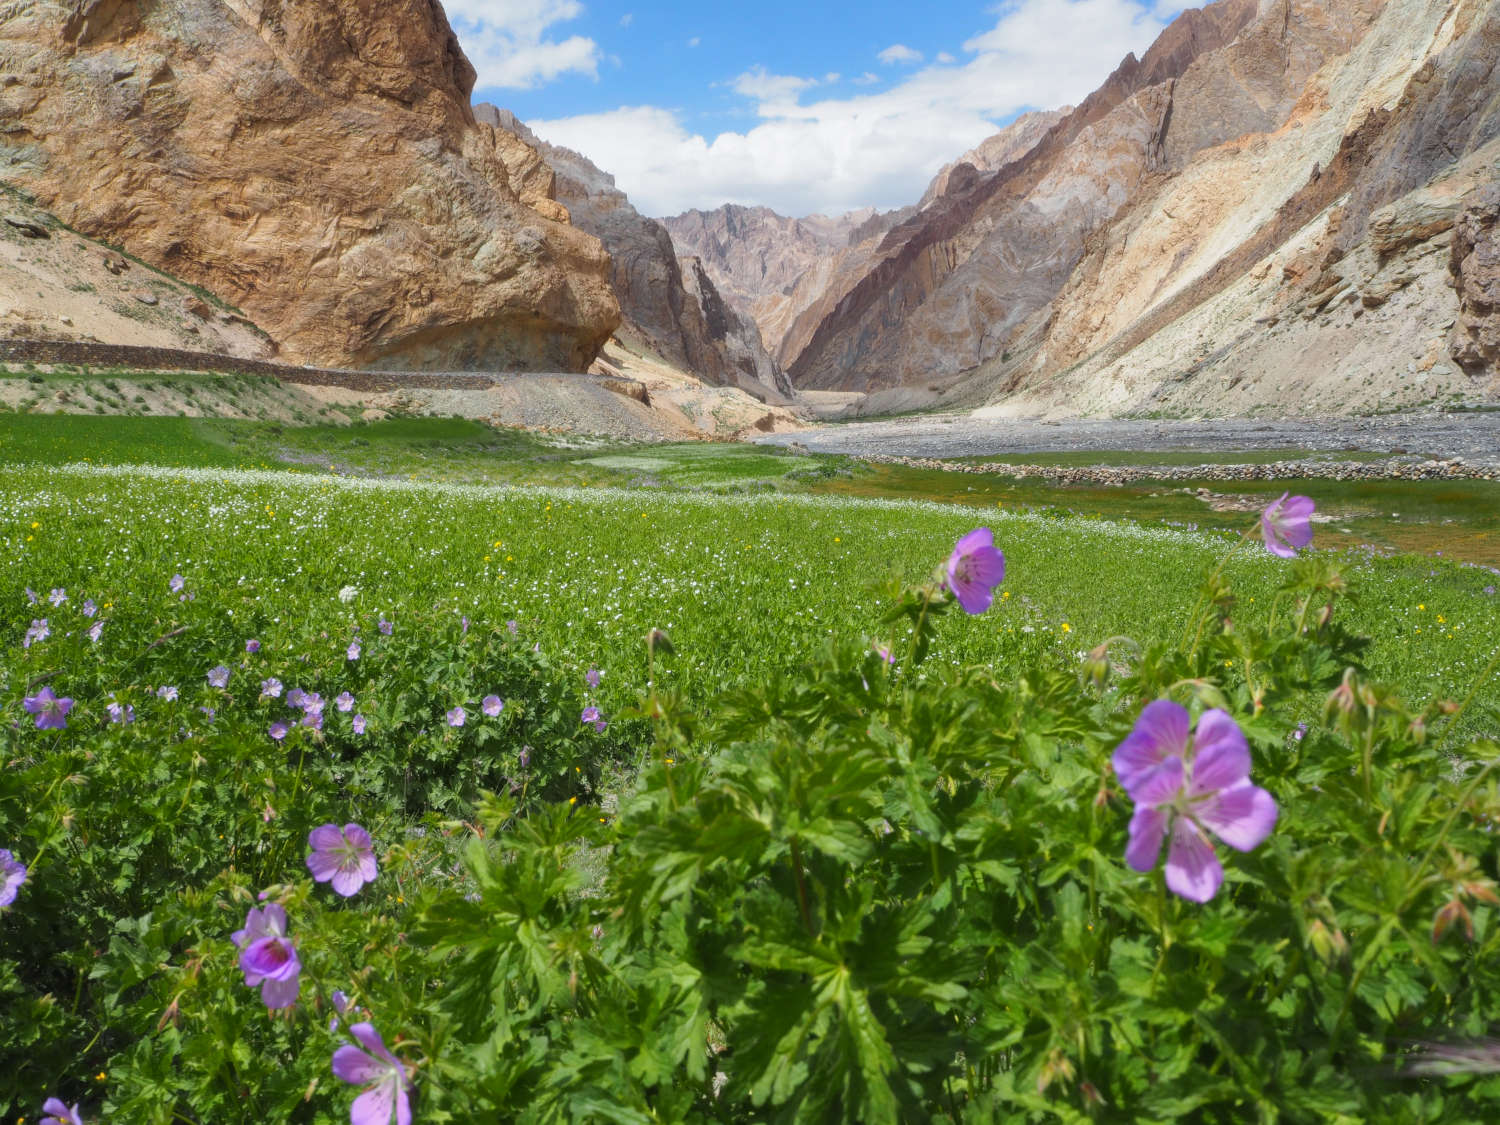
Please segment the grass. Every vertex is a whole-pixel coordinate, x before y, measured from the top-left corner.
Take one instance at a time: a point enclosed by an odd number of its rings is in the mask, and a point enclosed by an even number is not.
[[[106,601],[121,591],[162,588],[177,571],[263,643],[334,610],[340,587],[357,585],[364,607],[442,604],[490,629],[513,617],[551,654],[607,669],[607,702],[618,706],[644,677],[643,635],[654,626],[668,630],[680,652],[672,675],[698,700],[731,683],[755,681],[796,666],[832,633],[881,636],[879,579],[916,579],[943,560],[956,537],[982,521],[993,526],[1009,560],[1005,594],[991,615],[945,618],[935,658],[1011,671],[1041,651],[1071,663],[1100,639],[1123,632],[1145,642],[1175,634],[1204,576],[1230,545],[1226,537],[1106,520],[770,493],[748,496],[613,489],[502,489],[349,481],[293,473],[23,468],[0,471],[0,588],[6,589],[6,625],[17,638],[35,614],[18,592],[63,587]],[[1494,576],[1444,560],[1351,551],[1344,557],[1362,595],[1347,611],[1350,627],[1375,636],[1371,667],[1415,699],[1463,694],[1500,637],[1500,599],[1482,592]],[[1269,611],[1287,566],[1256,548],[1239,553],[1227,568],[1248,615]],[[1494,680],[1482,687],[1484,703],[1498,702]]]

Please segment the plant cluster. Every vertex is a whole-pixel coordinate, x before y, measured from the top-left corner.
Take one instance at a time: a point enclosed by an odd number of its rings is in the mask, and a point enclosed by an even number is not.
[[[726,692],[705,708],[670,687],[671,642],[652,632],[646,685],[633,711],[606,719],[595,697],[600,674],[562,675],[509,624],[364,612],[354,586],[340,591],[345,630],[268,645],[220,632],[176,577],[151,611],[180,622],[129,658],[100,659],[98,646],[127,611],[54,588],[37,601],[6,707],[15,715],[0,793],[0,978],[5,1096],[60,1120],[389,1122],[512,1121],[1286,1120],[1487,1121],[1500,1101],[1500,1060],[1481,1042],[1497,1011],[1496,861],[1500,748],[1490,737],[1456,737],[1469,701],[1410,703],[1364,669],[1365,642],[1341,622],[1354,591],[1333,556],[1304,555],[1311,504],[1286,496],[1266,509],[1259,531],[1286,569],[1270,604],[1239,601],[1219,565],[1169,642],[1102,641],[1078,664],[1041,652],[1016,676],[930,659],[944,615],[987,611],[1007,565],[988,527],[966,534],[926,584],[890,589],[883,637],[833,639],[804,667]],[[601,800],[605,767],[629,759],[635,777]],[[1323,699],[1322,721],[1292,724],[1292,706]]]

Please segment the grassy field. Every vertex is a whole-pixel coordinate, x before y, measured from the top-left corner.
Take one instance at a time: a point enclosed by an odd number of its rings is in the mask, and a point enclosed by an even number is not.
[[[942,505],[764,493],[742,496],[609,489],[490,489],[251,472],[26,468],[4,472],[0,567],[9,630],[18,637],[37,613],[20,594],[23,588],[81,590],[103,604],[133,590],[162,588],[179,572],[245,634],[274,641],[279,631],[344,619],[335,593],[347,584],[360,588],[362,605],[395,614],[404,607],[441,605],[492,630],[511,618],[563,662],[603,667],[616,704],[640,685],[645,670],[641,637],[654,626],[669,630],[681,654],[672,673],[696,697],[795,665],[832,633],[879,636],[880,579],[917,579],[944,559],[955,538],[981,522],[993,526],[1010,565],[998,614],[944,619],[937,658],[1009,669],[1042,650],[1069,662],[1106,636],[1124,633],[1144,642],[1176,635],[1202,579],[1233,542],[1230,537],[1124,522]],[[1444,560],[1353,551],[1345,557],[1361,596],[1348,613],[1351,627],[1375,637],[1371,668],[1417,697],[1463,693],[1500,638],[1500,599],[1493,595],[1494,574]],[[1228,564],[1247,614],[1269,611],[1287,566],[1255,546]]]

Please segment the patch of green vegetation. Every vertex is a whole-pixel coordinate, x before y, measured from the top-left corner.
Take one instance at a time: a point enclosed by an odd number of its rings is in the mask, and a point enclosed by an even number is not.
[[[255,464],[228,449],[212,428],[213,424],[197,419],[170,417],[146,418],[34,413],[0,415],[0,464],[59,464],[88,461],[98,464],[155,464],[176,467],[233,467]]]

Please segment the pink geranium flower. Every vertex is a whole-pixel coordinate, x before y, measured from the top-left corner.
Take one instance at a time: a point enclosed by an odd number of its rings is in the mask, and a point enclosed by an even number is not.
[[[947,563],[947,585],[965,612],[972,615],[982,613],[990,607],[993,599],[993,588],[1003,580],[1005,569],[1004,555],[993,544],[993,536],[989,527],[979,527],[962,537],[957,543]]]
[[[1135,803],[1125,857],[1129,866],[1142,873],[1155,868],[1163,839],[1170,838],[1165,874],[1167,887],[1180,896],[1199,903],[1213,899],[1224,875],[1209,834],[1238,850],[1248,852],[1267,839],[1279,815],[1272,795],[1249,782],[1250,754],[1243,733],[1228,712],[1213,709],[1201,715],[1194,733],[1187,709],[1170,700],[1157,700],[1144,708],[1132,732],[1116,750],[1111,761],[1121,784]]]
[[[365,883],[374,881],[379,871],[370,834],[358,824],[348,823],[341,829],[333,824],[326,824],[314,829],[309,835],[309,845],[313,850],[305,861],[316,882],[330,882],[334,891],[345,897],[353,896]]]
[[[409,1097],[410,1082],[404,1064],[386,1048],[380,1035],[368,1021],[352,1025],[350,1031],[364,1049],[346,1044],[336,1049],[332,1059],[332,1073],[344,1082],[369,1087],[353,1101],[350,1113],[351,1125],[389,1125],[394,1114],[397,1125],[410,1125],[412,1118]]]
[[[289,1008],[296,1000],[299,990],[300,963],[294,944],[287,936],[287,920],[284,908],[279,903],[270,903],[264,908],[251,908],[248,913],[245,928],[232,934],[233,943],[242,950],[239,965],[244,974],[246,986],[260,987],[262,1000],[269,1009]]]
[[[1268,551],[1280,557],[1291,558],[1295,556],[1297,548],[1308,546],[1312,537],[1310,518],[1315,509],[1315,504],[1309,497],[1285,494],[1266,508],[1262,514],[1261,525],[1262,536]]]

